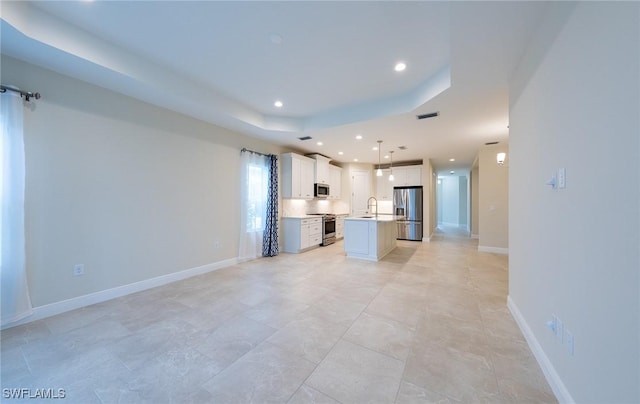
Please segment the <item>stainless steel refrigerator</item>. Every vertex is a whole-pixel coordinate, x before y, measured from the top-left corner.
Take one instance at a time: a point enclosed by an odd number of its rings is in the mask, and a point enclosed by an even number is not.
[[[421,241],[423,236],[423,190],[421,186],[407,186],[403,187],[394,187],[393,207],[395,215],[404,217],[404,219],[397,219],[397,238],[405,240],[416,240]]]

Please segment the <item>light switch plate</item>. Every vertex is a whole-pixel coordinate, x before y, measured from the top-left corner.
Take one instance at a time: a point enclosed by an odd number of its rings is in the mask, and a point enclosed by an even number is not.
[[[563,189],[566,188],[566,169],[564,168],[559,168],[558,171],[558,187],[559,189]]]

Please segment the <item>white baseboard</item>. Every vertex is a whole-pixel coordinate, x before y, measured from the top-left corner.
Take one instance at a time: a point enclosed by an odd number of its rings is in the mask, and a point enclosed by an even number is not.
[[[480,246],[479,244],[478,249],[479,252],[484,252],[502,254],[508,255],[510,253],[509,252],[508,248],[504,248],[485,246]]]
[[[509,295],[507,298],[507,306],[523,334],[530,348],[542,370],[545,377],[557,399],[561,403],[574,404],[575,402],[550,361],[539,342],[538,342],[523,316]]]
[[[223,268],[237,264],[238,262],[237,258],[233,258],[157,277],[144,280],[138,282],[100,291],[93,293],[42,306],[34,307],[32,315],[15,322],[3,325],[2,329],[9,328],[42,319],[87,306],[149,289],[210,272]]]

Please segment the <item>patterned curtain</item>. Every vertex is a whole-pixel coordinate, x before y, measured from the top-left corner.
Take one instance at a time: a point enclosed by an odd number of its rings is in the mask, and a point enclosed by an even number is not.
[[[278,242],[278,180],[277,157],[276,155],[269,155],[269,174],[266,219],[263,237],[263,244],[262,255],[265,257],[270,257],[278,255],[279,251]]]

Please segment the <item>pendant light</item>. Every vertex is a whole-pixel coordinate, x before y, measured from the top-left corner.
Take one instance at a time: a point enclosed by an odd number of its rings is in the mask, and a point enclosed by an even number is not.
[[[376,176],[378,177],[382,177],[383,174],[381,168],[381,159],[380,155],[381,151],[381,146],[382,140],[379,140],[377,141],[378,145],[379,159],[378,168],[376,171]]]
[[[390,166],[390,174],[388,178],[389,181],[394,181],[394,178],[392,168],[392,162],[393,164],[392,156],[394,151],[390,151],[390,159],[391,157]]]

